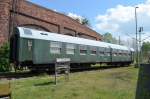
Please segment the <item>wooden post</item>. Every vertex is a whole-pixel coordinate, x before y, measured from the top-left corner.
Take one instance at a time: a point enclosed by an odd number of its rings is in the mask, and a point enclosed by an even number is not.
[[[4,82],[0,83],[0,99],[11,99],[11,85],[10,81],[6,83],[7,82]]]

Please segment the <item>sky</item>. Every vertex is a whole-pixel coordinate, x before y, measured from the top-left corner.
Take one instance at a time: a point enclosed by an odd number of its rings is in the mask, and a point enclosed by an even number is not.
[[[27,0],[34,3],[53,10],[62,13],[64,13],[71,17],[77,17],[81,18],[86,17],[89,21],[91,25],[91,28],[95,30],[97,32],[101,34],[108,32],[112,33],[113,36],[117,38],[120,36],[122,40],[123,39],[126,40],[135,38],[135,8],[136,6],[140,7],[136,9],[137,11],[138,28],[142,26],[144,30],[142,34],[143,39],[148,37],[146,36],[150,36],[150,0]],[[149,39],[144,40],[146,41],[150,41],[150,37]]]

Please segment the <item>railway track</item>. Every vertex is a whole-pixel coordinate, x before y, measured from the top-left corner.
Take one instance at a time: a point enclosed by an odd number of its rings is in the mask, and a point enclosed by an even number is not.
[[[15,73],[15,72],[4,73],[0,73],[0,80],[3,79],[16,79],[25,78],[37,76],[41,75],[43,72],[42,73],[40,72],[33,72],[29,71],[26,71],[22,72]],[[79,72],[89,71],[98,70],[110,69],[115,68],[121,68],[121,66],[104,66],[102,67],[97,67],[83,68],[71,68],[70,72],[72,73]],[[54,71],[49,71],[51,72],[47,72],[48,74],[53,75],[54,73]]]
[[[40,74],[29,72],[31,71],[24,71],[26,72],[22,72],[16,73],[17,72],[5,73],[0,73],[0,80],[3,79],[15,79],[26,78],[40,75]]]

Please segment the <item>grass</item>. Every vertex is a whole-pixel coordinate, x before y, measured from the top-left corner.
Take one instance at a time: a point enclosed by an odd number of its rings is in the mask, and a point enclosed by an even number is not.
[[[135,97],[136,84],[137,82],[138,69],[137,69],[133,67],[123,67],[125,68],[109,69],[105,70],[89,71],[85,72],[71,73],[70,75],[70,79],[68,82],[64,80],[63,76],[59,78],[58,79],[58,83],[56,87],[53,82],[54,81],[54,77],[46,75],[28,78],[23,79],[15,80],[12,81],[12,95],[13,99],[134,99]]]

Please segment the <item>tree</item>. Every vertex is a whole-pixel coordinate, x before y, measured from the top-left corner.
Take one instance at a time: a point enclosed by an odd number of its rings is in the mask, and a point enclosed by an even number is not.
[[[74,18],[75,20],[83,25],[88,26],[90,26],[90,23],[88,19],[86,18],[79,18],[78,17]]]
[[[80,23],[80,19],[78,18],[75,19],[75,20]]]
[[[103,34],[103,41],[108,43],[112,43],[116,44],[117,42],[116,38],[113,37],[111,33],[107,32],[108,33]]]
[[[83,25],[88,26],[90,27],[90,23],[89,20],[85,17],[79,16],[81,15],[72,14],[71,15],[67,15],[70,17]]]
[[[8,43],[4,44],[4,45],[0,47],[0,72],[9,71],[10,70],[9,63],[9,44]]]
[[[83,18],[81,22],[82,25],[90,26],[89,20],[87,18]]]

